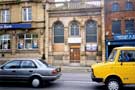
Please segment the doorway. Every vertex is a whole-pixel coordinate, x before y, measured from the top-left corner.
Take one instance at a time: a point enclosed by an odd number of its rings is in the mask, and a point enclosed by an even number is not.
[[[80,63],[80,46],[71,46],[70,49],[70,62],[73,63]]]

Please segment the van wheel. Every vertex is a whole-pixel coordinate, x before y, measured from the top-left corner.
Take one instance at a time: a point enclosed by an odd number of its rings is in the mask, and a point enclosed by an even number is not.
[[[40,86],[41,84],[41,79],[40,79],[36,77],[35,77],[31,79],[31,83],[32,87],[36,88]]]
[[[116,79],[110,79],[108,80],[107,80],[106,84],[107,90],[120,90],[122,86],[121,85],[120,81]]]

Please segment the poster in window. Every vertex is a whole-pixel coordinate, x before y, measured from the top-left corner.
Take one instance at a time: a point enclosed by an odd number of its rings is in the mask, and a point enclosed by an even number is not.
[[[86,51],[97,51],[97,44],[87,44],[86,47]]]
[[[37,40],[33,40],[32,47],[33,48],[38,48],[38,44]]]
[[[23,40],[20,40],[18,43],[18,49],[23,49],[24,45]]]

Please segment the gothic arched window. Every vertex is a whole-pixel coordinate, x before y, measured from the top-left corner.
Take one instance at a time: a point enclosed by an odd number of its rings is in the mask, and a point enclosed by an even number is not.
[[[73,36],[79,36],[79,25],[77,21],[73,21],[71,24],[70,29],[70,35]]]

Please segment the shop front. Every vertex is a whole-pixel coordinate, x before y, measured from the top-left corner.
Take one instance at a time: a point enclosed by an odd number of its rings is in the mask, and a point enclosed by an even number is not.
[[[135,46],[135,34],[127,34],[125,35],[115,35],[113,36],[113,40],[106,40],[106,58],[108,58],[108,57],[111,52],[113,48],[123,46]]]

